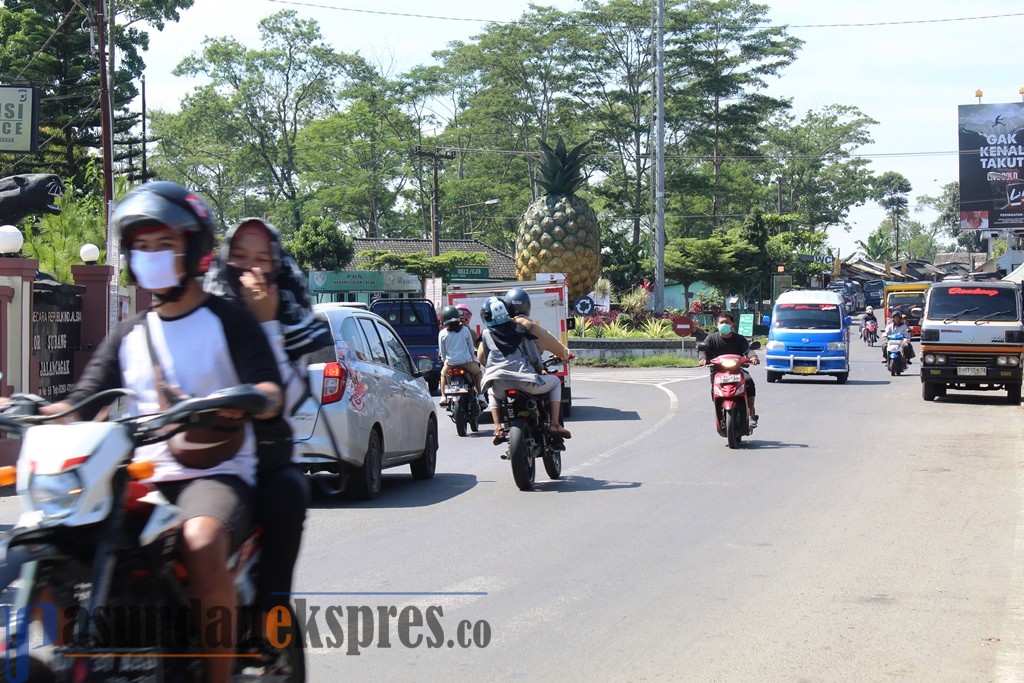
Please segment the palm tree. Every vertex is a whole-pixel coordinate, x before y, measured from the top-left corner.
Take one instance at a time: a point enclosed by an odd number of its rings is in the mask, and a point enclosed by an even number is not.
[[[856,244],[864,253],[871,260],[879,261],[890,260],[894,251],[892,242],[889,236],[880,230],[877,230],[868,236],[867,243],[862,240],[858,240]]]

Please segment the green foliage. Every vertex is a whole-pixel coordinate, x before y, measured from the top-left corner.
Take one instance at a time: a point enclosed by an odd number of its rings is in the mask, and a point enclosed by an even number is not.
[[[633,318],[643,318],[647,313],[647,307],[650,297],[650,293],[642,287],[635,287],[627,293],[620,295],[618,302],[620,310]]]
[[[880,227],[868,235],[868,241],[858,240],[857,245],[864,253],[867,258],[878,261],[883,261],[892,260],[894,247],[889,232],[882,227]]]
[[[577,359],[572,362],[582,367],[617,367],[632,368],[655,367],[697,367],[696,359],[679,356],[672,354],[659,354],[650,356],[641,357],[627,356],[619,358],[611,357],[602,360],[594,359]]]
[[[351,238],[341,232],[331,220],[323,218],[308,221],[300,227],[284,245],[292,254],[301,268],[308,271],[315,270],[335,271],[344,269],[352,259],[354,252],[354,244]]]
[[[452,272],[457,266],[484,265],[488,262],[487,254],[478,252],[468,252],[450,251],[433,258],[424,252],[413,254],[400,254],[383,250],[363,250],[357,254],[362,261],[361,268],[371,270],[402,269],[421,278],[441,277],[446,281],[450,281]]]
[[[543,140],[537,141],[541,150],[539,164],[539,175],[536,181],[548,195],[571,195],[585,185],[586,179],[583,173],[583,165],[590,156],[584,152],[589,143],[585,142],[568,151],[562,136],[555,136],[556,143],[553,148]]]

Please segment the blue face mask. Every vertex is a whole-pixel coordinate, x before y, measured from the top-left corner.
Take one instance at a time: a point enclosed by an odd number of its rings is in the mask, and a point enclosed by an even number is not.
[[[718,330],[721,334],[726,335],[731,334],[732,330],[732,325],[728,323],[720,323],[718,326]]]

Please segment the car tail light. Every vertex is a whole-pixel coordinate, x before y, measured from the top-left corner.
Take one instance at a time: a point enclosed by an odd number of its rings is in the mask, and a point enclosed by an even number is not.
[[[347,377],[347,372],[344,366],[338,362],[325,363],[323,374],[323,384],[321,400],[321,404],[323,405],[339,401],[344,391]]]

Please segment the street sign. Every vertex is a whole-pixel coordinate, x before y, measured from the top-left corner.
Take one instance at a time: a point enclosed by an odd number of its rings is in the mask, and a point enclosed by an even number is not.
[[[590,297],[585,295],[577,298],[573,305],[574,311],[579,315],[584,316],[591,315],[594,311],[596,306],[594,300]]]
[[[694,320],[687,316],[672,316],[673,331],[679,336],[684,338],[691,335],[695,328]]]
[[[488,266],[480,267],[457,266],[452,269],[451,276],[451,280],[486,280],[490,279],[489,270]]]
[[[742,336],[748,337],[753,336],[754,316],[751,312],[744,314],[739,314],[739,320],[738,333]]]

